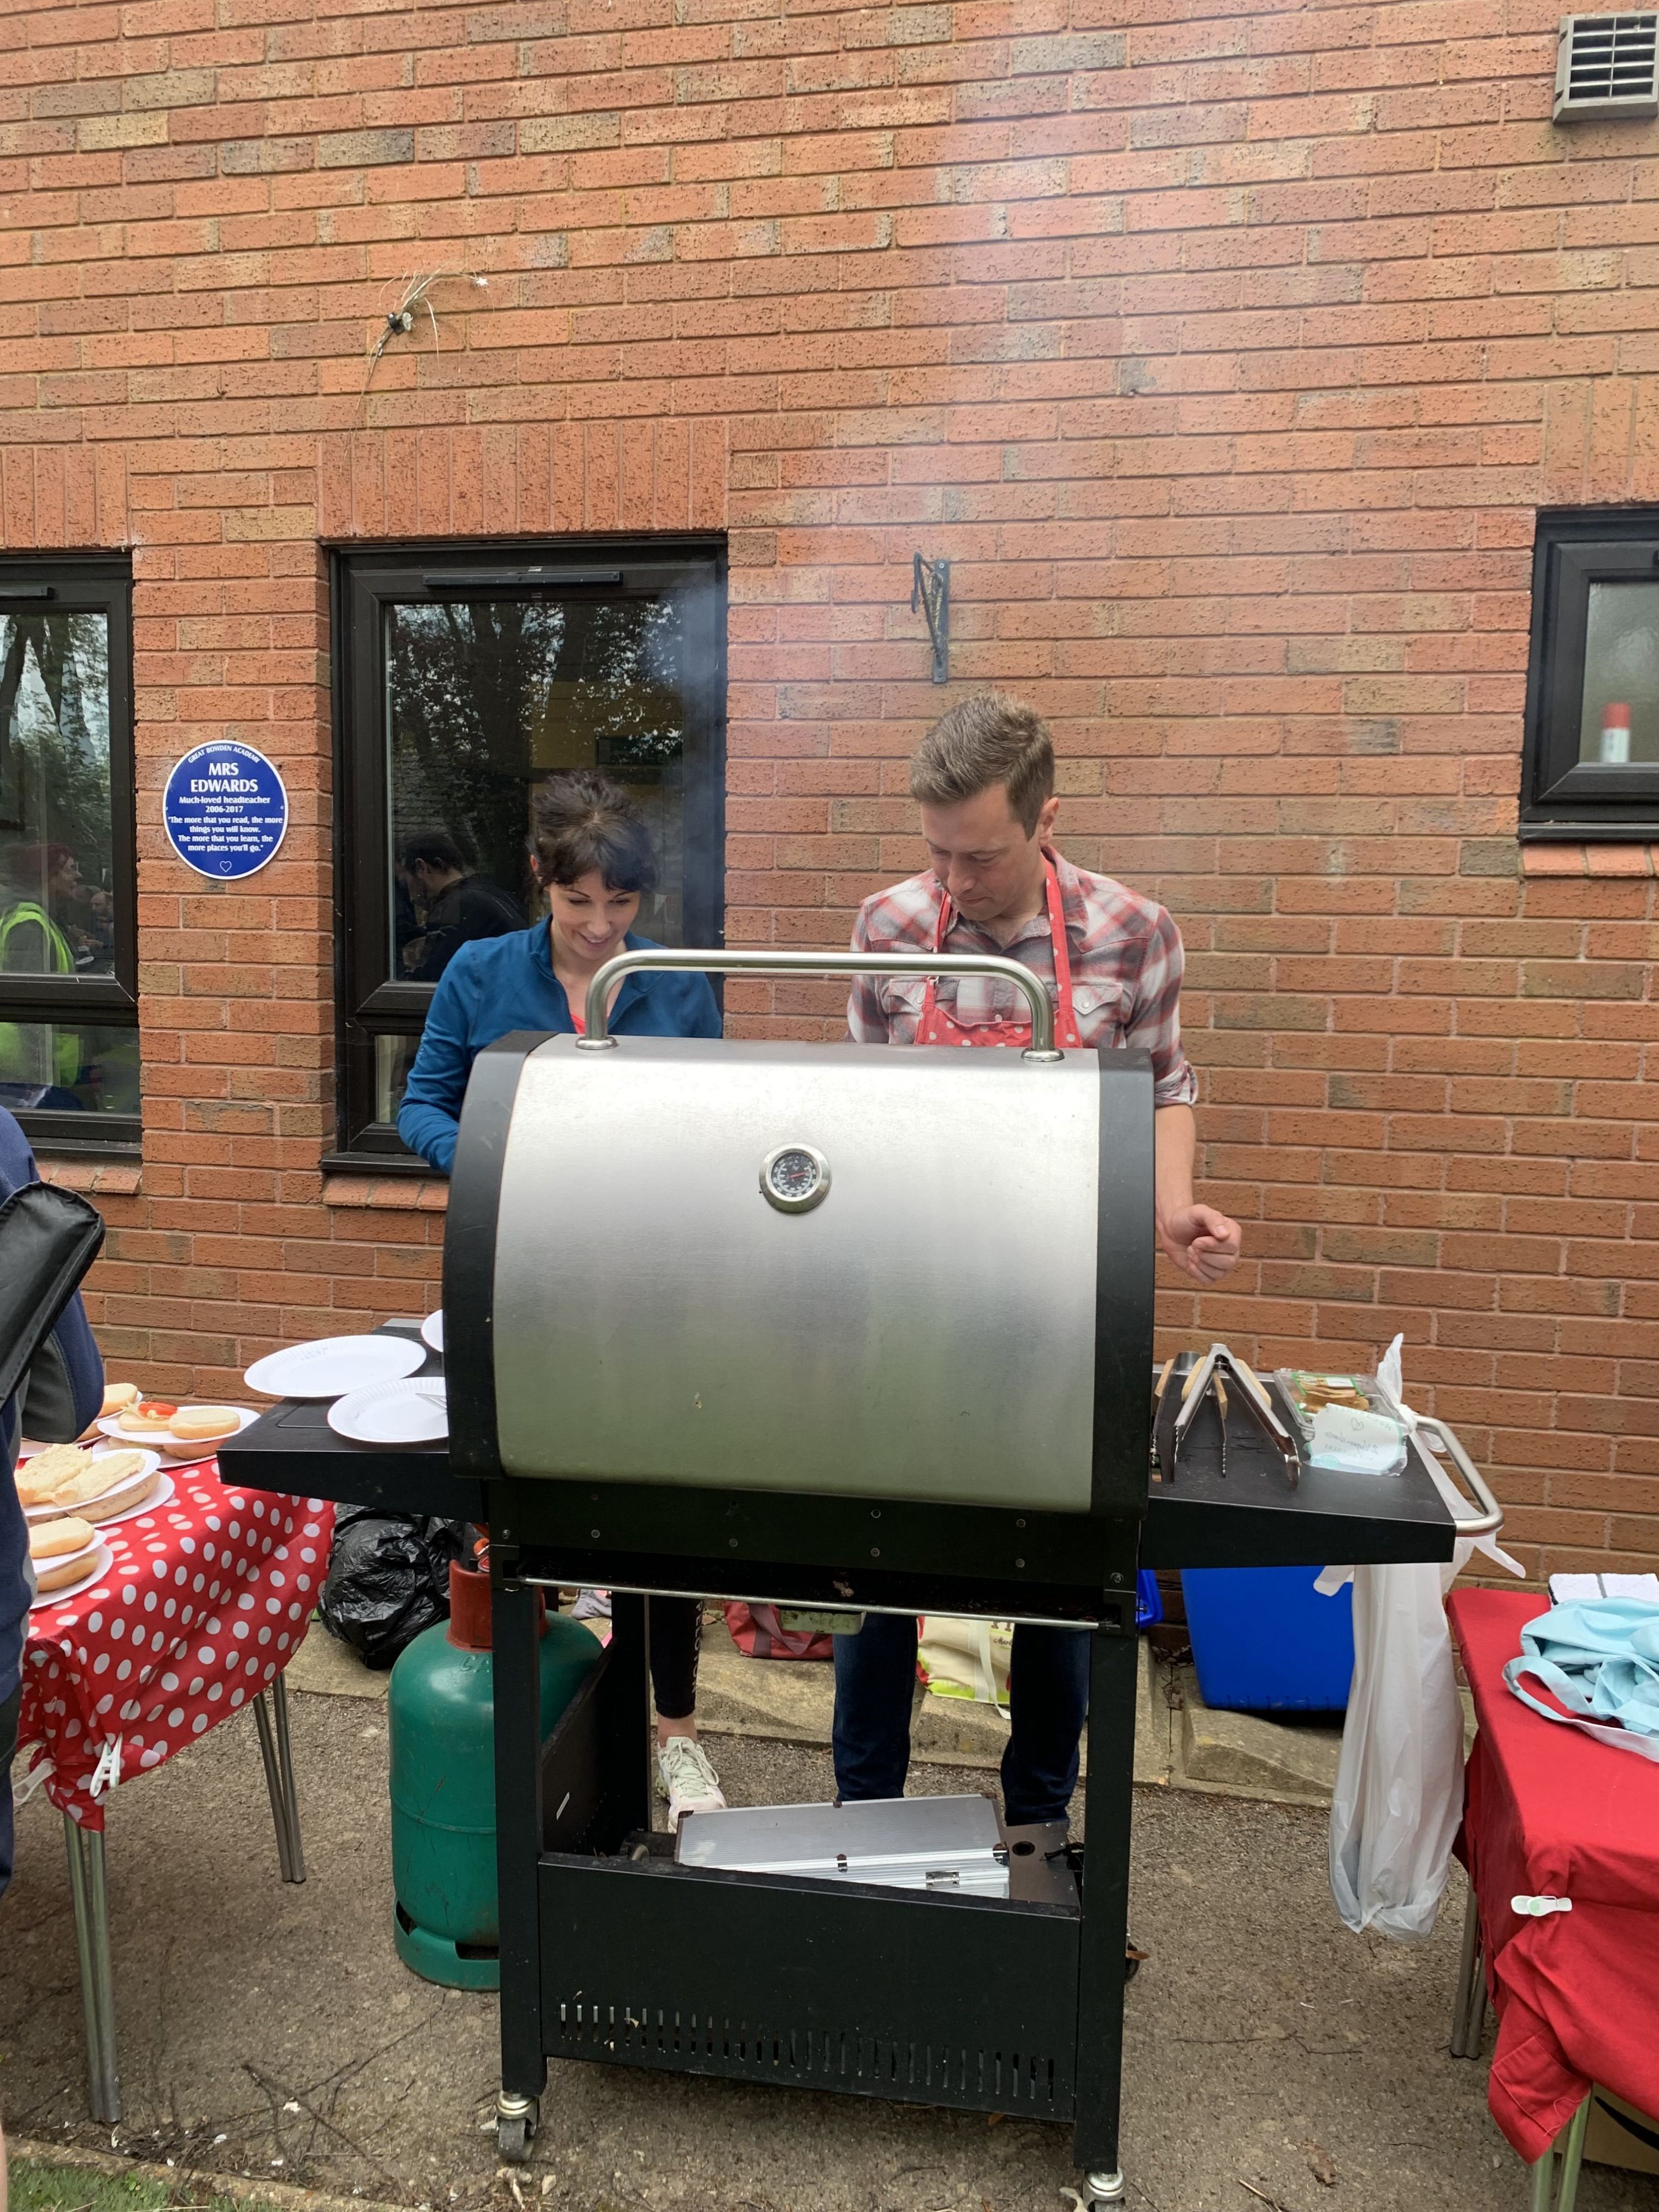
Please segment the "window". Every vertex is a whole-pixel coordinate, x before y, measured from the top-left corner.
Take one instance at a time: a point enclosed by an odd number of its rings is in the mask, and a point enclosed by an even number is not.
[[[136,1150],[140,1129],[136,981],[131,649],[131,569],[125,561],[8,556],[0,561],[0,1097],[44,1151]]]
[[[1644,840],[1659,836],[1659,509],[1541,513],[1537,525],[1521,826],[1522,838]]]
[[[637,929],[666,944],[722,942],[725,555],[711,543],[654,540],[341,553],[335,568],[336,664],[341,752],[337,827],[342,1022],[338,1162],[419,1164],[396,1137],[395,1121],[434,986],[460,943],[526,927],[545,910],[527,864],[532,788],[555,769],[595,765],[630,789],[647,815],[660,863],[660,889],[641,906]]]

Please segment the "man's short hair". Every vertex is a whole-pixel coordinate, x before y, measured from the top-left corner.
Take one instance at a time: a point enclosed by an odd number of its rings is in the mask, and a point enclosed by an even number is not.
[[[921,804],[938,806],[957,805],[997,785],[1006,786],[1011,811],[1030,836],[1054,786],[1054,755],[1049,731],[1040,714],[1030,706],[999,692],[987,691],[963,699],[947,711],[926,735],[912,759],[909,777],[910,794]]]
[[[465,872],[467,864],[457,842],[448,833],[441,830],[426,830],[410,835],[400,848],[398,865],[404,871],[422,864],[434,870]]]

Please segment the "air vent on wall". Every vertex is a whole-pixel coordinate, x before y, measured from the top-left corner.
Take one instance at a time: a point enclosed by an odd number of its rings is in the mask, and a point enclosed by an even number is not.
[[[1659,78],[1656,76],[1659,46],[1659,13],[1568,16],[1561,19],[1553,120],[1558,123],[1620,118],[1650,118],[1659,115]]]

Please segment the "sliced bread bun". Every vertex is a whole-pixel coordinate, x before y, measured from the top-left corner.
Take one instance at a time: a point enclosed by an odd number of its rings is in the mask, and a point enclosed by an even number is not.
[[[83,1505],[100,1500],[129,1486],[143,1471],[145,1455],[136,1448],[90,1457],[87,1468],[70,1475],[53,1490],[51,1501],[55,1505],[77,1510]]]
[[[30,1554],[36,1565],[83,1551],[94,1540],[95,1531],[90,1523],[76,1516],[66,1516],[34,1525],[30,1531]]]
[[[52,1445],[34,1455],[16,1471],[17,1492],[24,1507],[38,1507],[52,1502],[58,1487],[76,1477],[94,1463],[92,1453],[76,1445]]]
[[[106,1386],[102,1411],[104,1418],[113,1416],[135,1405],[140,1395],[138,1386],[131,1382],[114,1382]]]
[[[99,1564],[99,1553],[56,1559],[35,1565],[35,1577],[38,1591],[43,1595],[78,1586],[90,1578]]]
[[[137,1407],[131,1407],[118,1413],[118,1423],[123,1435],[140,1436],[163,1433],[170,1429],[173,1415],[149,1412]]]
[[[94,1498],[76,1502],[76,1510],[82,1518],[99,1524],[130,1512],[144,1504],[161,1484],[161,1471],[160,1464],[129,1477],[118,1486]]]
[[[224,1407],[199,1407],[180,1409],[173,1417],[170,1425],[172,1435],[182,1440],[207,1440],[229,1436],[237,1432],[240,1425],[240,1416],[236,1409]]]

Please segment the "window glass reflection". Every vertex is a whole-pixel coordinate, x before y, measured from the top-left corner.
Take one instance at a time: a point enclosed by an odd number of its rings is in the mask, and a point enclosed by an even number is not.
[[[0,616],[0,972],[38,975],[110,975],[114,969],[116,921],[112,873],[107,617],[100,611]]]
[[[526,857],[531,787],[550,770],[594,765],[632,787],[647,815],[662,866],[662,886],[641,910],[640,931],[672,943],[681,936],[684,720],[682,616],[674,599],[418,601],[388,609],[385,644],[392,882],[391,979],[435,982],[461,943],[525,927],[544,909]],[[377,1054],[377,1104],[385,1104],[398,1039]]]
[[[1579,756],[1583,763],[1617,767],[1659,762],[1659,582],[1592,582],[1589,586]]]
[[[0,1019],[0,1103],[13,1112],[82,1110],[131,1115],[139,1112],[139,1039],[135,1030],[104,1024],[43,1023]]]

